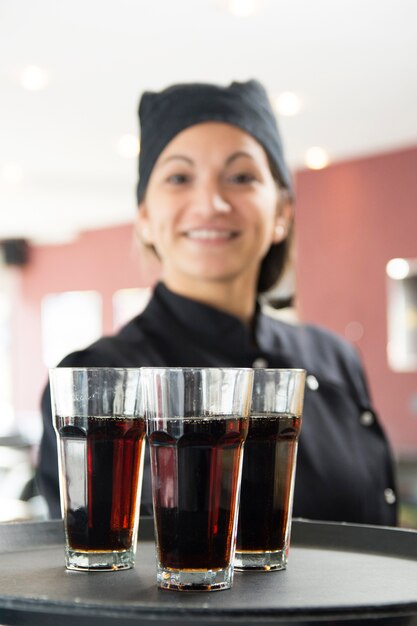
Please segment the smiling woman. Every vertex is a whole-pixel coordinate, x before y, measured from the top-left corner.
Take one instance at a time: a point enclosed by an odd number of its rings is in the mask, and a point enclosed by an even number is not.
[[[121,329],[116,336],[103,338],[90,347],[65,357],[60,366],[79,367],[137,367],[141,366],[301,368],[308,372],[294,499],[294,514],[306,518],[388,525],[396,523],[395,487],[389,447],[369,398],[361,364],[354,348],[324,329],[308,325],[289,325],[272,317],[258,305],[258,295],[273,287],[283,275],[292,235],[292,182],[284,158],[278,128],[265,91],[256,80],[223,87],[205,84],[175,85],[161,92],[144,94],[140,104],[141,138],[139,169],[137,229],[143,242],[154,250],[162,262],[162,276],[145,311]],[[41,447],[38,481],[54,516],[60,516],[55,436],[52,428],[49,387],[43,397],[44,434]],[[146,461],[141,512],[152,513],[149,465]]]
[[[280,191],[272,174],[265,151],[255,139],[237,127],[217,122],[205,122],[186,129],[178,134],[162,152],[152,171],[145,196],[140,205],[138,215],[139,231],[147,244],[152,244],[162,262],[163,280],[167,287],[186,297],[193,297],[208,304],[213,304],[247,322],[253,317],[260,265],[271,245],[280,243],[285,237],[291,213],[289,204],[282,206]]]

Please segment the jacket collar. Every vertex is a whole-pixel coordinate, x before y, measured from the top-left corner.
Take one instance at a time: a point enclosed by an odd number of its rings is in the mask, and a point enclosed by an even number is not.
[[[227,343],[240,344],[243,349],[253,347],[252,329],[241,322],[237,317],[213,307],[172,292],[162,283],[158,283],[154,291],[154,295],[150,304],[151,312],[155,305],[159,309],[163,308],[173,321],[178,322],[189,331],[214,342],[218,339]]]

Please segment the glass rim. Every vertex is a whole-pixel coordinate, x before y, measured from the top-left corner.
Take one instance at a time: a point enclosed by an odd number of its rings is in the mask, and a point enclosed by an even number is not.
[[[221,366],[217,367],[213,366],[206,367],[202,366],[195,367],[189,366],[176,366],[172,367],[166,366],[146,366],[128,367],[96,366],[77,366],[73,367],[69,366],[57,366],[48,368],[48,372],[61,371],[103,371],[107,370],[114,371],[139,371],[143,370],[176,371],[254,371],[275,372],[282,373],[286,372],[297,373],[307,373],[307,370],[303,368],[296,368],[244,367],[235,367]]]
[[[282,373],[286,372],[297,373],[307,373],[307,370],[303,368],[276,368],[264,367],[266,368],[258,367],[254,367],[256,368],[251,368],[255,371],[274,372]]]
[[[143,368],[139,367],[87,367],[89,366],[83,367],[79,366],[75,367],[69,367],[65,366],[63,367],[55,366],[57,367],[48,368],[49,372],[60,371],[106,371],[104,370],[113,371],[139,371]]]
[[[166,366],[141,366],[140,369],[145,370],[186,371],[256,371],[275,372],[282,373],[286,372],[295,373],[307,373],[307,370],[303,368],[277,368],[247,367],[235,367],[221,366],[217,367],[213,366],[205,367],[204,366],[194,367],[185,366],[185,367],[178,366],[172,367]]]
[[[213,366],[207,367],[202,366],[196,367],[185,367],[177,366],[173,367],[157,366],[143,366],[139,369],[150,371],[160,371],[185,372],[190,372],[197,371],[195,372],[210,371],[240,371],[249,372],[254,371],[254,368],[246,367],[233,367],[221,366],[217,367]]]

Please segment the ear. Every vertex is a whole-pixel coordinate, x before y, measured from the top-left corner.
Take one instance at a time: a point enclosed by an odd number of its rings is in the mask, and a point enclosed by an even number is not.
[[[142,202],[138,207],[136,218],[136,222],[135,227],[137,235],[140,241],[146,246],[153,245],[153,240],[151,234],[149,219],[147,208],[145,202]]]
[[[277,213],[276,213],[274,230],[272,243],[277,244],[285,240],[288,234],[293,218],[293,206],[291,200],[286,200],[283,202],[281,198],[277,207]]]

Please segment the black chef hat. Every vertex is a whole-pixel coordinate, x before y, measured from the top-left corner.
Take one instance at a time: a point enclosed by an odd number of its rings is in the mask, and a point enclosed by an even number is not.
[[[196,124],[207,121],[225,122],[238,127],[254,137],[265,149],[281,185],[292,193],[292,185],[291,176],[284,159],[282,143],[274,115],[264,87],[256,79],[245,82],[233,82],[228,88],[210,84],[194,83],[174,85],[160,92],[144,92],[139,107],[139,115],[141,130],[141,146],[139,158],[139,180],[137,188],[138,205],[143,199],[152,170],[160,154],[170,141],[181,131]]]

